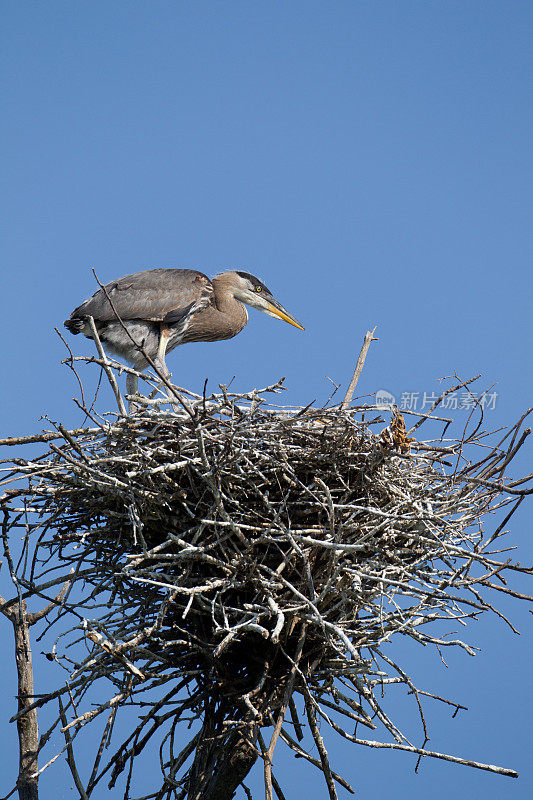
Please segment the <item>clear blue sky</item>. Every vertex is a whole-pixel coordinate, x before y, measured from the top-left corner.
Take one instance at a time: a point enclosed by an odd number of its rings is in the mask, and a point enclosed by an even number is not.
[[[233,341],[180,347],[167,360],[177,382],[199,390],[207,376],[211,389],[237,375],[240,388],[264,385],[287,375],[288,400],[303,404],[326,398],[330,383],[347,381],[364,332],[377,323],[379,339],[366,362],[360,392],[436,392],[438,378],[456,371],[464,377],[483,372],[483,387],[496,383],[498,399],[488,423],[495,427],[511,423],[532,401],[531,348],[533,6],[529,0],[363,1],[272,0],[31,2],[2,2],[2,70],[4,78],[4,179],[2,265],[2,435],[28,433],[42,428],[41,414],[74,426],[82,420],[71,399],[77,389],[67,369],[59,363],[66,353],[54,330],[95,287],[91,267],[106,280],[149,266],[194,267],[211,275],[226,267],[245,268],[262,278],[284,305],[308,328],[305,334],[253,311],[247,329]],[[417,777],[411,757],[330,744],[334,765],[353,782],[359,798],[471,798],[524,800],[533,796],[531,753],[531,615],[511,603],[504,605],[523,634],[517,638],[495,620],[476,623],[469,635],[484,651],[474,659],[457,653],[446,670],[428,653],[413,654],[411,674],[422,688],[448,694],[471,709],[451,722],[442,710],[431,712],[432,748],[512,767],[522,772],[518,782],[448,764],[425,761]],[[279,766],[291,799],[323,800],[324,789],[318,778],[280,751]],[[12,736],[4,722],[14,707],[10,643],[6,646],[2,711],[2,783],[13,766]],[[513,524],[522,562],[532,562],[531,510],[524,509]],[[42,780],[58,799],[76,796],[61,766]],[[531,472],[531,446],[519,467]],[[87,354],[91,345],[79,338],[71,342]]]

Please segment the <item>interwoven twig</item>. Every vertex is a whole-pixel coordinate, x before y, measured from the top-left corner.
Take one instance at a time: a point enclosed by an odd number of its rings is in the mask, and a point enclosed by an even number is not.
[[[63,632],[49,654],[68,671],[68,686],[35,702],[39,707],[61,695],[60,726],[67,735],[69,758],[85,726],[106,714],[107,721],[86,789],[87,797],[105,778],[111,787],[126,770],[125,797],[131,797],[131,776],[136,757],[148,743],[158,741],[164,783],[150,798],[223,797],[212,776],[223,774],[225,760],[237,752],[247,758],[243,776],[257,757],[264,759],[267,796],[278,790],[272,771],[273,750],[278,738],[323,772],[330,797],[335,797],[335,783],[350,785],[331,768],[318,725],[320,719],[349,741],[372,747],[396,748],[510,775],[510,770],[424,749],[410,741],[395,723],[381,692],[392,684],[404,683],[413,696],[425,741],[428,737],[422,701],[434,695],[419,689],[382,646],[402,634],[422,644],[475,651],[466,640],[448,637],[451,627],[489,610],[506,619],[487,597],[488,589],[519,595],[499,580],[504,573],[533,571],[512,562],[499,544],[513,511],[532,489],[523,481],[503,477],[527,434],[522,419],[495,443],[477,424],[458,440],[433,438],[425,443],[411,440],[397,411],[387,423],[375,407],[300,409],[271,406],[265,400],[282,389],[278,384],[243,395],[222,392],[205,398],[189,392],[186,414],[163,412],[158,399],[146,400],[143,413],[98,423],[94,428],[44,434],[48,449],[43,457],[17,460],[5,470],[4,484],[14,487],[4,500],[12,530],[24,526],[29,556],[20,567],[18,578],[24,597],[49,597],[68,578],[73,589],[49,619],[48,636],[60,618]],[[109,746],[115,716],[133,706],[142,713],[123,742]],[[301,714],[321,757],[313,758],[301,742]],[[484,531],[486,516],[509,506],[495,530]],[[179,721],[193,722],[188,741],[176,735]],[[261,728],[275,726],[270,746],[263,741]],[[360,737],[359,727],[377,731],[375,741]],[[102,700],[102,691],[111,681],[113,694]],[[89,704],[99,686],[100,702]],[[293,700],[303,697],[300,713]],[[290,705],[292,722],[284,720]]]

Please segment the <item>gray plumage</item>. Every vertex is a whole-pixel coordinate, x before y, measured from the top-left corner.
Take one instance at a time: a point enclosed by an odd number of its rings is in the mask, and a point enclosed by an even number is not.
[[[197,341],[213,341],[232,338],[244,328],[249,318],[243,302],[273,316],[278,317],[303,330],[302,326],[281,305],[255,276],[243,271],[229,271],[221,273],[211,280],[204,274],[196,270],[159,268],[135,273],[111,282],[75,309],[64,324],[72,334],[82,333],[91,339],[91,331],[88,318],[93,317],[98,334],[105,349],[111,354],[123,358],[140,371],[148,365],[147,355],[167,378],[169,374],[164,354],[181,344]],[[129,394],[137,388],[135,380],[127,382]]]

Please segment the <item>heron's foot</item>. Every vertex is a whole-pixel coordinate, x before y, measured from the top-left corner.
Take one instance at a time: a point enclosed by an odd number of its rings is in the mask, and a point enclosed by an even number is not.
[[[182,407],[176,399],[172,392],[169,391],[165,392],[165,393],[172,408],[175,413],[179,413],[183,410]]]
[[[180,404],[174,399],[172,391],[162,382],[158,386],[158,390],[167,397],[169,403],[175,412],[177,413],[182,410]],[[158,356],[154,360],[154,365],[160,374],[167,382],[171,384],[172,373],[169,371],[165,361]]]
[[[154,360],[154,365],[157,369],[161,376],[166,380],[170,382],[172,375],[168,369],[166,362],[162,359],[157,356]]]
[[[148,399],[153,400],[159,395],[163,395],[163,396],[176,412],[181,410],[181,406],[173,399],[173,394],[164,384],[160,383],[157,388],[153,389],[151,393],[148,395]]]

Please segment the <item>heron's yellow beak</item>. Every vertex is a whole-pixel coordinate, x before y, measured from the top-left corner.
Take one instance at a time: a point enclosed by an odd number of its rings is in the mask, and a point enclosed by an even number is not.
[[[291,315],[282,307],[277,307],[271,303],[272,302],[267,301],[267,313],[268,313],[281,319],[303,331],[306,329]]]

